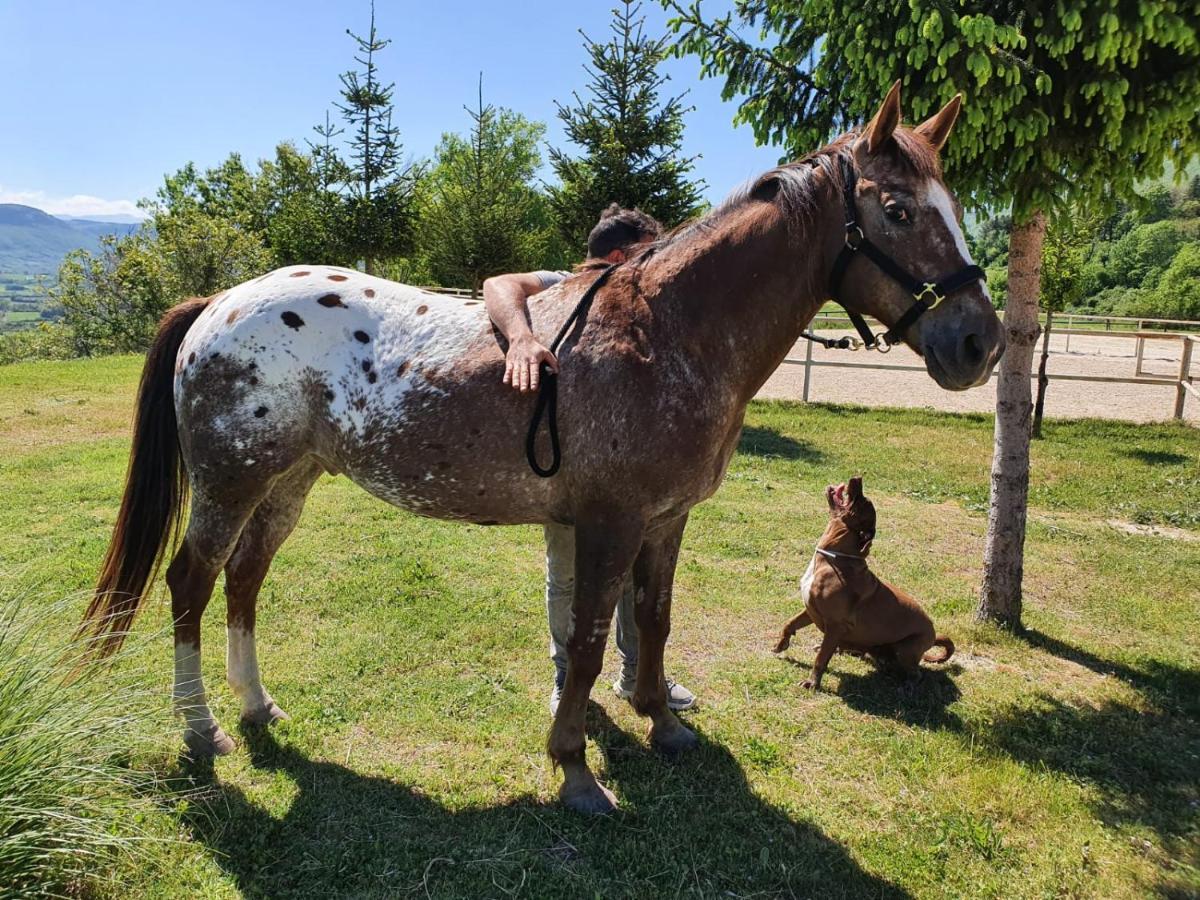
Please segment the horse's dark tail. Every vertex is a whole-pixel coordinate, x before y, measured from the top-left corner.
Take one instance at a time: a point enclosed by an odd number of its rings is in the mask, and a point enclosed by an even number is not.
[[[934,641],[932,646],[942,648],[943,653],[939,655],[932,654],[928,652],[922,657],[924,661],[932,663],[944,663],[948,661],[955,651],[955,645],[949,637],[938,635]]]
[[[209,298],[187,300],[168,311],[161,321],[144,366],[138,393],[132,448],[123,497],[111,540],[94,591],[77,636],[89,638],[91,654],[105,658],[118,650],[129,631],[145,590],[154,581],[167,545],[177,537],[189,486],[181,458],[173,393],[176,359],[185,335],[209,303]]]

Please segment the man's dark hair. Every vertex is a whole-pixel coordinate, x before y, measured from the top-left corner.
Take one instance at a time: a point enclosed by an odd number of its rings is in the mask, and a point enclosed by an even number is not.
[[[589,258],[600,259],[605,257],[614,250],[624,250],[647,238],[655,239],[661,234],[662,226],[657,220],[638,209],[625,209],[613,202],[602,214],[599,221],[589,234],[587,248]]]

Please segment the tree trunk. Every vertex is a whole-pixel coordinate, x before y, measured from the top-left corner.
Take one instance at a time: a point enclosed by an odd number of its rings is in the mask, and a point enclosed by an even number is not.
[[[1047,310],[1047,321],[1042,337],[1042,342],[1038,373],[1038,385],[1033,417],[1033,425],[1032,430],[1033,438],[1038,439],[1042,438],[1041,429],[1044,411],[1044,402],[1049,380],[1047,374],[1048,352],[1048,345],[1052,329],[1052,320],[1053,314],[1052,310]]]
[[[1043,212],[1037,210],[1023,223],[1015,224],[1010,238],[1008,297],[1003,318],[1008,346],[1000,362],[988,526],[978,620],[990,621],[1015,630],[1021,627],[1023,560],[1029,475],[1030,421],[1032,409],[1030,375],[1039,330],[1038,309],[1042,247],[1047,224]]]

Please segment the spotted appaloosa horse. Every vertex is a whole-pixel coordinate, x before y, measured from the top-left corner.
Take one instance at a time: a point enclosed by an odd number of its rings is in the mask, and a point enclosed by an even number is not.
[[[870,124],[801,161],[769,171],[705,218],[651,245],[614,272],[561,352],[560,408],[564,466],[553,479],[535,477],[523,456],[524,434],[534,400],[502,387],[504,355],[481,305],[322,265],[281,269],[209,299],[189,300],[165,316],[142,375],[129,479],[113,538],[85,624],[102,653],[114,649],[128,629],[191,492],[187,529],[167,572],[175,624],[175,700],[186,721],[185,741],[193,754],[225,753],[234,746],[210,713],[200,672],[200,621],[220,570],[226,571],[229,683],[242,700],[244,718],[263,724],[285,716],[260,681],[255,649],[255,602],[272,558],[294,526],[310,488],[321,471],[346,475],[374,496],[424,515],[480,523],[570,523],[576,527],[576,591],[566,687],[549,736],[548,753],[565,770],[561,798],[577,810],[608,811],[616,800],[590,773],[584,756],[586,702],[598,673],[620,584],[632,568],[640,646],[634,708],[651,719],[650,740],[668,753],[690,749],[697,739],[666,706],[663,668],[677,555],[690,508],[716,492],[737,443],[747,405],[823,302],[833,262],[845,240],[842,193],[844,165],[853,166],[861,226],[869,239],[913,272],[947,272],[968,262],[954,201],[941,179],[938,155],[958,113],[958,98],[913,131],[899,127],[899,93],[895,87]],[[920,318],[903,335],[940,386],[959,390],[985,382],[1004,345],[1001,329],[983,285],[974,283]],[[914,301],[874,265],[856,261],[841,281],[840,298],[853,308],[893,324]],[[586,273],[536,297],[531,306],[532,326],[543,336],[554,332],[593,278]]]

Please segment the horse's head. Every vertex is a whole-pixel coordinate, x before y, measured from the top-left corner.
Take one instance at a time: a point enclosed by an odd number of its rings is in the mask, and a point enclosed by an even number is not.
[[[857,228],[847,226],[846,243],[867,243],[851,255],[835,289],[839,300],[852,310],[870,314],[889,325],[896,340],[902,340],[924,357],[928,373],[941,387],[958,391],[985,383],[1005,348],[1004,335],[980,271],[973,266],[960,223],[961,208],[943,181],[938,153],[947,141],[961,107],[958,95],[930,119],[911,130],[900,125],[900,89],[897,81],[869,125],[854,139],[842,169],[843,203],[852,198]]]

